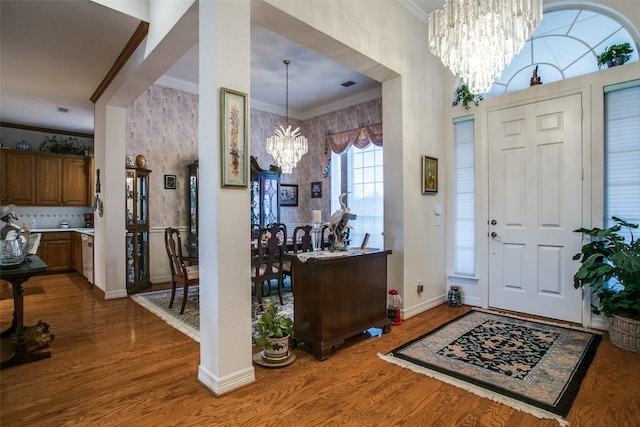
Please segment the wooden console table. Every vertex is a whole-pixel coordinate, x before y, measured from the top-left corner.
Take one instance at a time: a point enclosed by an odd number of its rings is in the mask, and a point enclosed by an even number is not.
[[[11,327],[0,333],[0,338],[7,338],[14,334],[16,335],[15,352],[7,359],[1,361],[1,369],[50,357],[50,352],[32,352],[27,349],[27,344],[25,340],[24,315],[24,306],[23,299],[24,289],[22,284],[32,276],[42,274],[49,270],[48,265],[35,255],[29,255],[23,264],[16,268],[1,270],[0,277],[4,280],[9,281],[12,285],[14,304],[14,309]]]
[[[374,327],[382,328],[385,333],[390,331],[390,321],[386,314],[387,284],[387,255],[392,254],[390,250],[353,250],[346,252],[331,254],[325,251],[319,256],[305,254],[291,255],[292,263],[292,279],[294,286],[294,337],[296,342],[304,341],[306,347],[319,360],[326,360],[331,354],[332,350],[342,344],[345,339],[362,333],[369,328]]]

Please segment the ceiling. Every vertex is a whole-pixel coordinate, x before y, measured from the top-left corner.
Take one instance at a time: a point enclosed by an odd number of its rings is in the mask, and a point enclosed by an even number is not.
[[[64,1],[46,1],[1,0],[0,5],[0,50],[2,57],[0,68],[0,122],[92,134],[94,129],[93,104],[89,100],[116,60],[139,24],[138,20],[88,0]],[[251,24],[251,106],[284,115],[286,86],[284,59],[289,59],[289,116],[304,119],[328,104],[335,105],[363,102],[381,96],[380,83],[262,27]],[[172,67],[157,83],[197,93],[198,79],[197,45]],[[404,5],[424,22],[427,11],[442,5],[443,1],[419,0],[405,0]],[[356,83],[348,87],[340,85],[349,81]]]

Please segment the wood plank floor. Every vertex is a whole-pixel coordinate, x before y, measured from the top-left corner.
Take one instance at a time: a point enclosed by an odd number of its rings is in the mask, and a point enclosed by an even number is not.
[[[198,383],[199,345],[128,298],[104,301],[99,291],[90,289],[78,274],[59,274],[34,278],[25,284],[25,325],[35,324],[40,319],[49,323],[55,338],[50,347],[52,358],[5,369],[0,374],[0,422],[2,426],[249,426],[369,426],[392,425],[417,426],[558,426],[554,420],[542,420],[443,383],[384,362],[375,355],[379,352],[384,353],[461,314],[469,308],[451,308],[444,304],[410,319],[381,337],[359,339],[348,343],[325,362],[319,362],[298,348],[295,363],[283,369],[255,368],[257,381],[221,397],[216,397]],[[640,426],[640,355],[614,347],[605,335],[567,419],[574,426]],[[1,300],[0,326],[3,331],[10,324],[13,300]],[[3,359],[8,343],[3,342]]]

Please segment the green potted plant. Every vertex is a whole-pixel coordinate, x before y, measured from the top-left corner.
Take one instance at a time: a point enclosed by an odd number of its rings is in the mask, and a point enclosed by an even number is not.
[[[293,327],[294,323],[292,319],[278,312],[277,304],[269,298],[265,298],[262,303],[256,307],[256,311],[263,307],[263,312],[255,324],[254,329],[253,344],[264,347],[263,358],[272,362],[280,361],[286,359],[289,355],[289,339],[293,337],[294,333]]]
[[[630,59],[630,55],[633,51],[629,42],[623,43],[605,47],[605,51],[598,55],[597,59],[598,67],[606,63],[609,68],[618,65],[622,65]]]
[[[581,264],[574,276],[574,285],[576,289],[586,286],[590,286],[599,300],[599,306],[592,305],[592,312],[597,315],[604,314],[607,318],[611,341],[614,345],[640,353],[640,241],[634,238],[632,230],[638,228],[638,224],[632,224],[614,216],[615,225],[606,229],[595,228],[589,229],[581,228],[575,231],[591,237],[591,241],[583,246],[581,252],[574,256],[573,260],[579,260]],[[624,236],[618,233],[624,226],[630,230],[630,239],[626,240]]]
[[[452,103],[452,106],[456,106],[460,104],[467,110],[471,109],[469,103],[473,103],[477,106],[479,105],[479,101],[484,99],[482,95],[472,94],[467,84],[463,84],[457,87],[454,93],[455,97]]]

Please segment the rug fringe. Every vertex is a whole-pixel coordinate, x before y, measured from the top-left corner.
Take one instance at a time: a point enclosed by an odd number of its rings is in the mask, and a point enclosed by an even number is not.
[[[486,313],[508,317],[545,324],[553,326],[567,328],[599,335],[604,335],[603,331],[574,325],[569,323],[556,322],[523,316],[506,312],[499,311],[490,309],[486,309],[479,307],[473,307],[473,310]]]
[[[156,315],[176,329],[198,342],[200,342],[200,335],[198,330],[184,323],[177,320],[152,303],[136,294],[130,296],[134,301]]]
[[[560,416],[509,397],[492,392],[474,385],[452,377],[411,363],[395,357],[391,354],[385,355],[378,353],[379,358],[388,362],[451,385],[460,388],[484,398],[500,403],[529,414],[541,419],[553,419],[557,421],[560,426],[565,427],[570,426],[569,422],[565,420]]]

